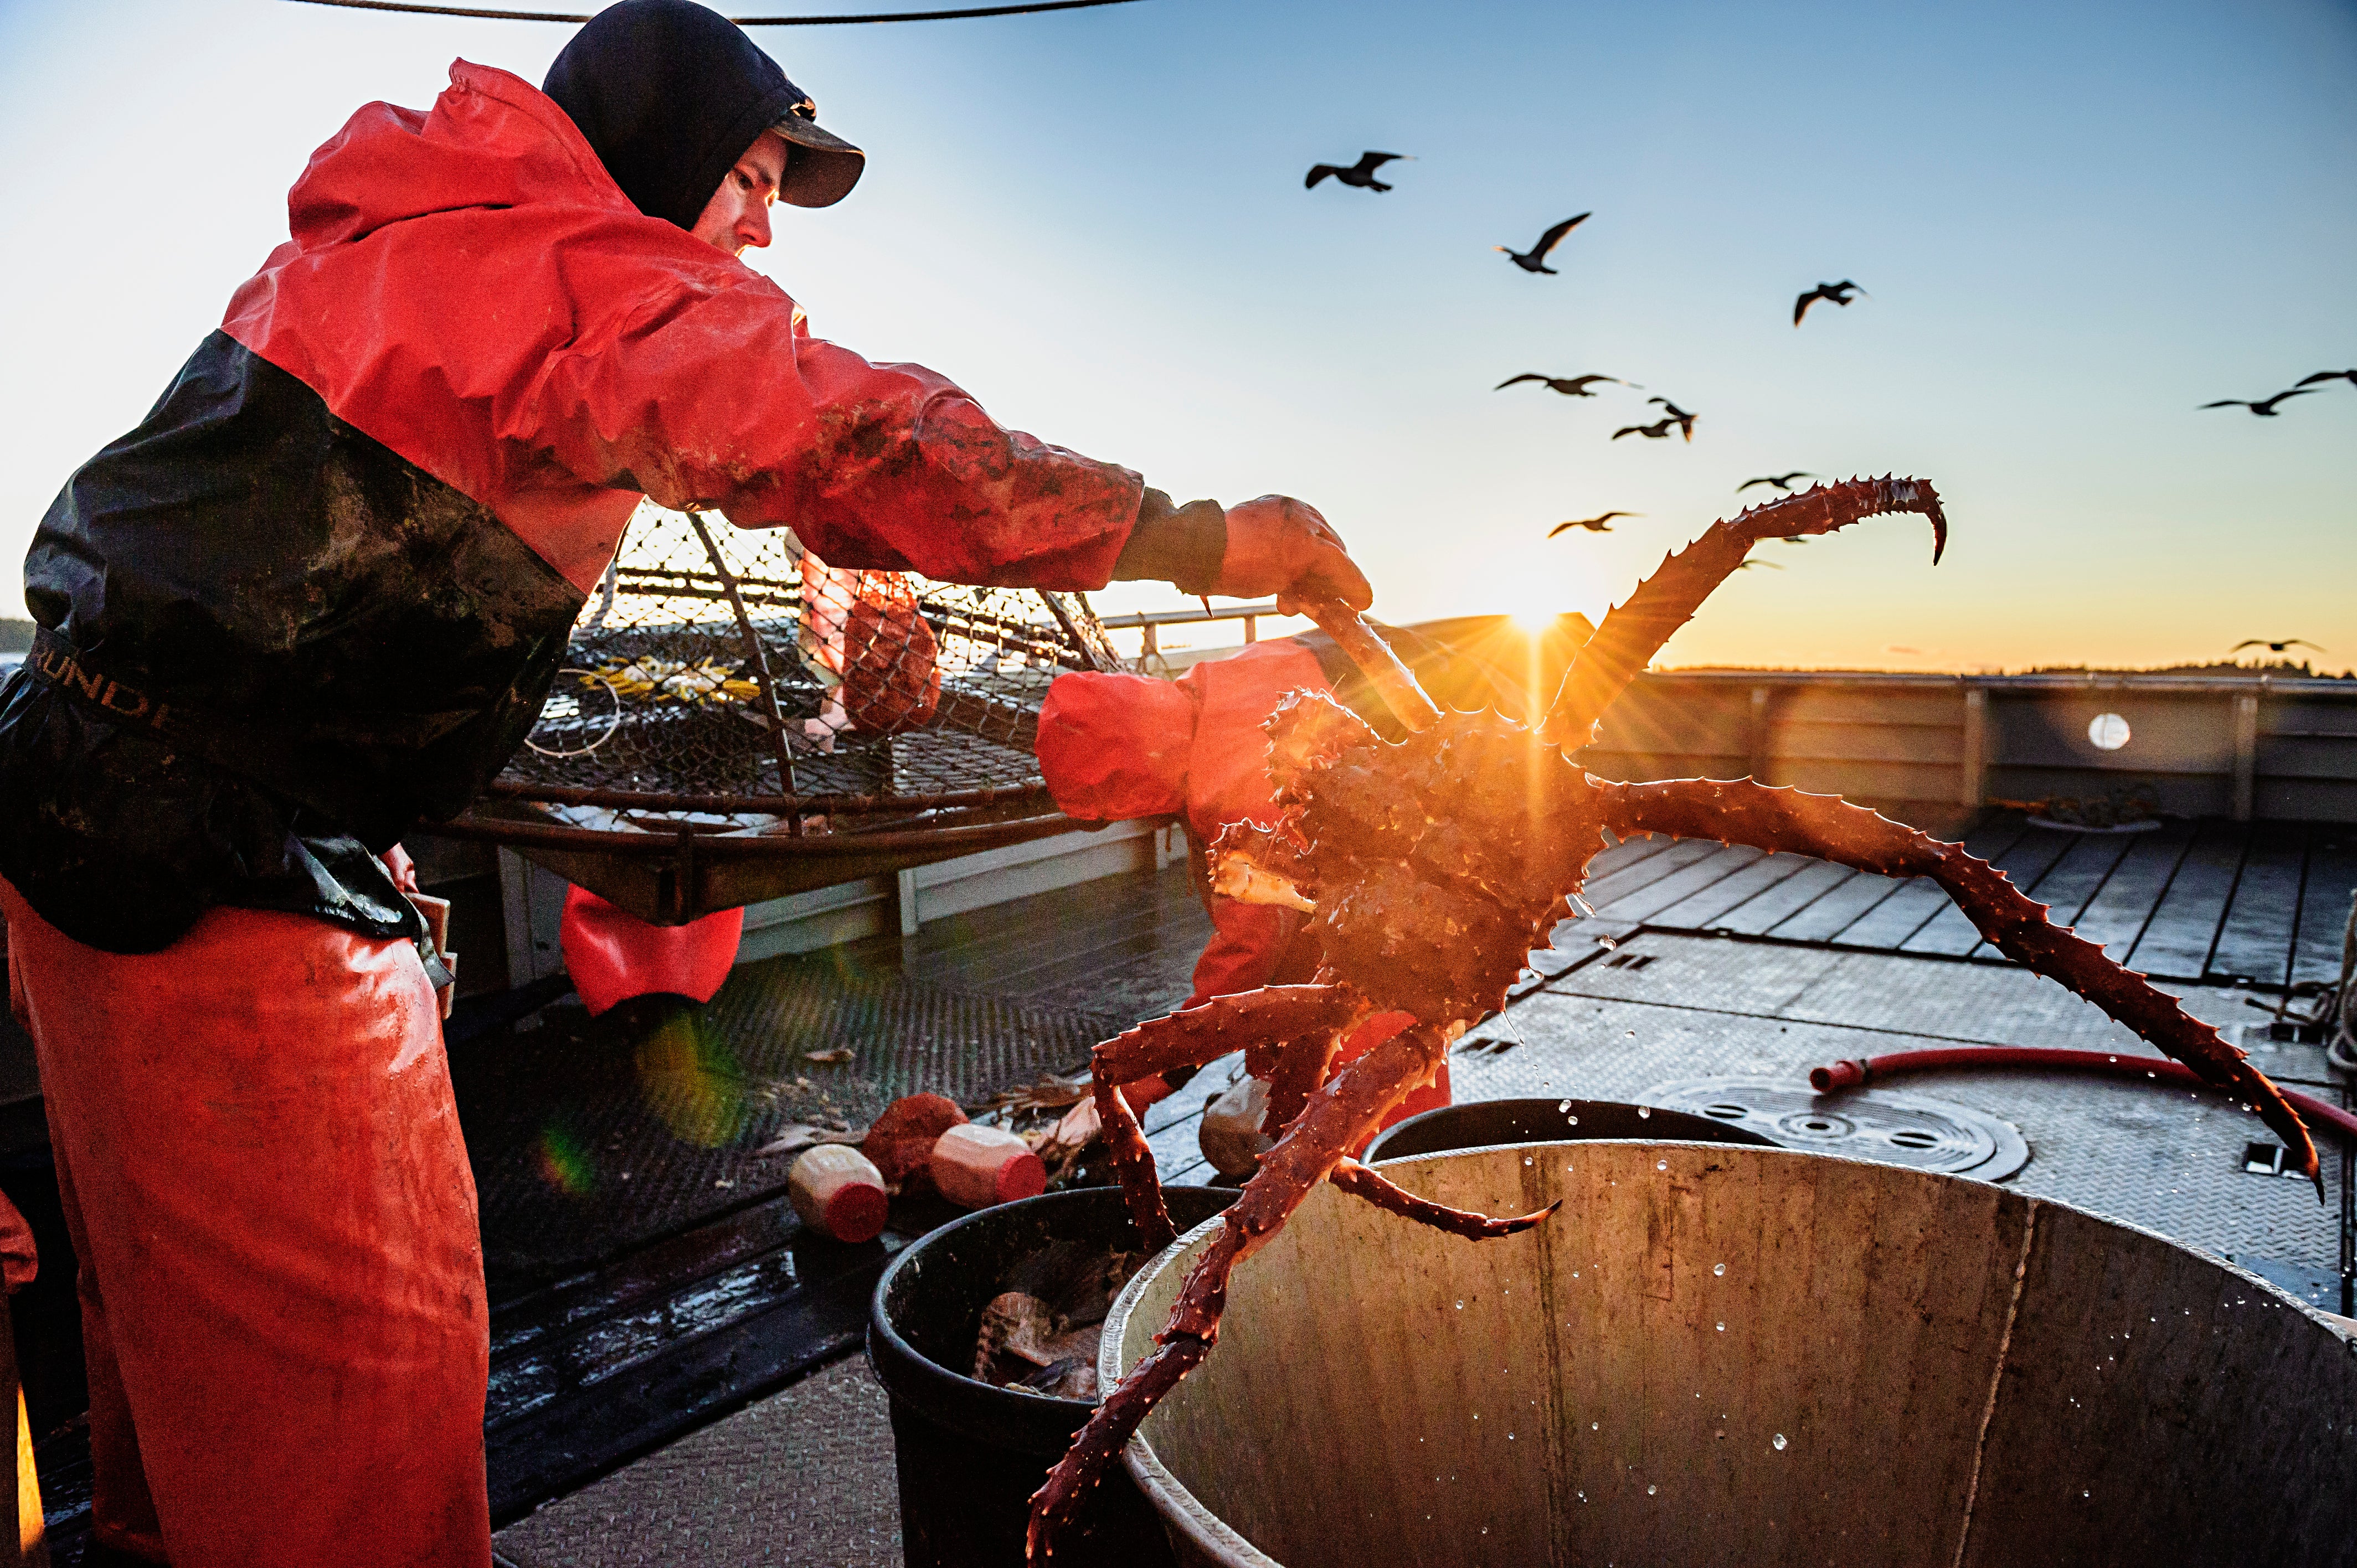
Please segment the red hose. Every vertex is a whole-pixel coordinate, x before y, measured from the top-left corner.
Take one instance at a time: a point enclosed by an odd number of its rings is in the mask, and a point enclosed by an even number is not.
[[[2133,1055],[2049,1047],[1966,1047],[1923,1049],[1842,1061],[1811,1069],[1808,1079],[1819,1093],[1864,1085],[1894,1074],[1950,1069],[2042,1068],[2086,1071],[2209,1088],[2190,1068],[2174,1060]],[[2357,1116],[2309,1094],[2285,1089],[2282,1094],[2312,1125],[2321,1123],[2357,1142]]]

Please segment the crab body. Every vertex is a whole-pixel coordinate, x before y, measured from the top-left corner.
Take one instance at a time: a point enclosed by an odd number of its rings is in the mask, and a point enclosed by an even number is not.
[[[1224,881],[1248,865],[1265,888],[1282,883],[1311,905],[1330,978],[1352,986],[1382,1011],[1403,1010],[1428,1022],[1476,1021],[1501,1007],[1530,950],[1543,946],[1604,842],[1595,782],[1523,726],[1493,714],[1448,714],[1402,743],[1390,743],[1325,695],[1293,693],[1268,721],[1280,818],[1271,832],[1229,830],[1211,852]]]

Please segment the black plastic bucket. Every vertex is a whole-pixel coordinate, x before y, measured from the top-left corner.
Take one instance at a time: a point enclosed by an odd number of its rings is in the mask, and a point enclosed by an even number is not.
[[[1655,1140],[1777,1146],[1774,1141],[1751,1130],[1693,1113],[1619,1102],[1533,1098],[1466,1102],[1439,1108],[1397,1122],[1376,1138],[1364,1157],[1367,1162],[1525,1143],[1549,1143],[1577,1140]]]
[[[1013,1568],[1022,1563],[1028,1500],[1094,1408],[1089,1402],[1012,1391],[967,1377],[982,1313],[1016,1262],[1059,1240],[1128,1250],[1141,1245],[1118,1188],[1107,1187],[1053,1193],[980,1211],[934,1231],[899,1253],[879,1281],[872,1300],[867,1348],[870,1362],[888,1393],[896,1449],[904,1557],[910,1568]],[[1108,1472],[1084,1516],[1055,1554],[1059,1568],[1161,1568],[1173,1563],[1162,1524],[1123,1469]],[[1164,1189],[1173,1219],[1182,1232],[1222,1210],[1240,1196],[1235,1189],[1172,1186]]]

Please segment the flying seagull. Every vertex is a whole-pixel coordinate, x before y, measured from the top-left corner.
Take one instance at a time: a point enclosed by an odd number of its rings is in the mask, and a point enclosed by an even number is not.
[[[1314,188],[1322,180],[1330,176],[1346,185],[1380,192],[1391,190],[1393,186],[1376,178],[1376,171],[1385,163],[1411,156],[1375,151],[1365,151],[1355,165],[1346,167],[1321,163],[1311,166],[1305,179],[1305,188]]]
[[[1596,532],[1610,532],[1609,521],[1616,518],[1641,517],[1644,515],[1620,510],[1610,510],[1588,519],[1569,521],[1560,523],[1549,532],[1545,538],[1552,539],[1572,529],[1583,529]]]
[[[1681,424],[1677,416],[1666,417],[1652,425],[1631,425],[1622,427],[1615,432],[1611,439],[1616,440],[1632,434],[1650,439],[1664,439],[1672,428]]]
[[[1679,408],[1668,399],[1657,396],[1648,399],[1649,403],[1660,405],[1668,418],[1680,425],[1684,438],[1689,444],[1692,440],[1694,425],[1697,415]]]
[[[2238,653],[2244,649],[2255,647],[2264,647],[2276,653],[2283,653],[2291,646],[2305,647],[2319,653],[2330,651],[2303,639],[2290,638],[2281,640],[2261,639],[2246,639],[2235,645],[2231,651]]]
[[[1770,486],[1781,492],[1790,493],[1792,489],[1792,480],[1800,478],[1815,478],[1820,477],[1808,472],[1795,470],[1778,476],[1766,476],[1751,478],[1738,487],[1738,494],[1755,486],[1763,485]]]
[[[1531,251],[1524,253],[1501,245],[1492,248],[1509,255],[1514,264],[1530,273],[1555,275],[1556,270],[1544,264],[1544,259],[1566,234],[1593,213],[1583,212],[1546,229]]]
[[[1592,397],[1597,394],[1587,389],[1594,383],[1598,382],[1630,385],[1621,379],[1599,374],[1586,374],[1566,378],[1553,377],[1534,372],[1525,372],[1501,382],[1492,390],[1501,390],[1516,384],[1532,381],[1542,382],[1550,389],[1564,395],[1577,397]]]
[[[2309,387],[2297,387],[2278,393],[2259,402],[2251,402],[2244,400],[2221,400],[2199,406],[2203,410],[2226,406],[2245,406],[2255,416],[2277,417],[2276,403],[2295,396],[2308,395],[2316,389]]]
[[[1793,325],[1797,328],[1812,305],[1821,299],[1845,307],[1852,302],[1853,295],[1865,292],[1854,281],[1845,280],[1838,283],[1821,283],[1813,289],[1798,296],[1793,310]]]
[[[2338,379],[2346,379],[2353,385],[2357,385],[2357,369],[2319,371],[2304,378],[2296,384],[2296,388],[2304,388],[2327,382]]]

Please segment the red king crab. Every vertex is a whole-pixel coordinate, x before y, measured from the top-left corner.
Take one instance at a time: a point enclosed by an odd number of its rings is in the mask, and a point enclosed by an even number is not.
[[[1494,1219],[1414,1197],[1350,1156],[1393,1106],[1430,1079],[1464,1030],[1501,1008],[1526,958],[1566,912],[1606,835],[1667,834],[1803,854],[1889,876],[1933,878],[2000,952],[2074,991],[2214,1085],[2255,1108],[2323,1192],[2315,1151],[2301,1120],[2278,1090],[2209,1026],[2046,916],[1988,862],[1844,800],[1736,779],[1620,783],[1594,778],[1567,760],[1614,698],[1760,541],[1824,533],[1877,514],[1914,511],[1932,521],[1937,563],[1946,523],[1931,484],[1890,478],[1823,485],[1716,523],[1612,609],[1567,671],[1552,709],[1534,730],[1491,713],[1441,713],[1358,618],[1337,605],[1318,618],[1365,670],[1412,735],[1394,745],[1325,696],[1292,693],[1266,723],[1280,816],[1273,829],[1232,823],[1212,845],[1215,887],[1231,897],[1303,908],[1321,929],[1324,962],[1315,983],[1239,993],[1146,1023],[1095,1048],[1092,1084],[1113,1163],[1149,1251],[1176,1239],[1143,1135],[1121,1085],[1246,1047],[1251,1066],[1272,1075],[1266,1130],[1281,1134],[1191,1271],[1155,1349],[1105,1399],[1033,1499],[1028,1555],[1042,1557],[1154,1404],[1211,1351],[1233,1268],[1268,1240],[1317,1184],[1327,1180],[1388,1210],[1475,1240],[1509,1235],[1542,1223],[1553,1211]],[[1338,1038],[1369,1015],[1409,1012],[1415,1024],[1332,1072]]]

